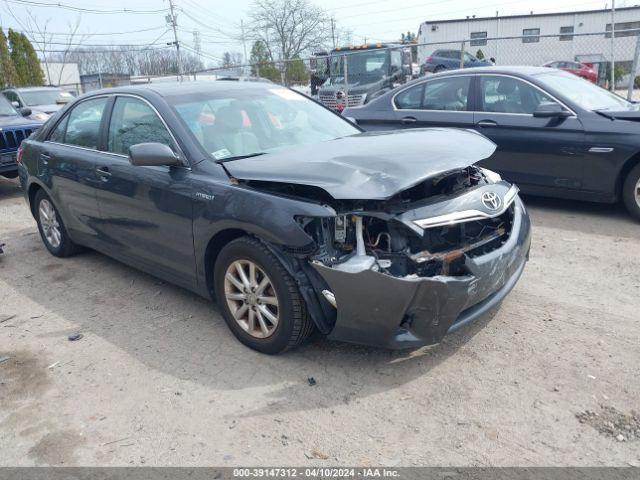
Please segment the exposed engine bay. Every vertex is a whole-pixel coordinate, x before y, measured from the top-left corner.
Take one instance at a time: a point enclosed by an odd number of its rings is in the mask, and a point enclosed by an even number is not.
[[[369,201],[361,205],[355,205],[351,202],[341,202],[336,206],[337,216],[333,218],[298,218],[304,229],[314,240],[315,246],[311,259],[338,270],[354,273],[369,269],[397,277],[430,277],[440,275],[456,276],[468,274],[465,268],[465,256],[478,256],[499,248],[508,238],[513,218],[513,207],[506,208],[500,215],[421,229],[413,228],[399,218],[398,214],[454,196],[493,182],[481,168],[472,166],[425,181],[385,202]]]

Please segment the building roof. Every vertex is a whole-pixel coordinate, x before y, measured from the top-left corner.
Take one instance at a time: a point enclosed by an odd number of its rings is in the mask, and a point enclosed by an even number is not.
[[[586,10],[562,12],[525,14],[501,16],[479,17],[474,17],[476,18],[468,17],[455,19],[437,20],[430,21],[428,20],[424,21],[423,24],[438,24],[473,21],[482,21],[500,19],[533,18],[566,15],[591,14],[596,13],[610,13],[611,9],[598,9],[596,10]],[[640,10],[640,6],[632,6],[630,7],[624,7],[616,8],[615,13],[632,10]]]

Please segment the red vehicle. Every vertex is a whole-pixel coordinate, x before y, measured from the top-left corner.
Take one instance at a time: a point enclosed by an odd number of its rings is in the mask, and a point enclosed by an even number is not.
[[[549,62],[543,65],[544,67],[555,68],[563,70],[595,83],[598,81],[598,74],[597,70],[593,68],[593,65],[571,61],[552,61],[554,62]]]

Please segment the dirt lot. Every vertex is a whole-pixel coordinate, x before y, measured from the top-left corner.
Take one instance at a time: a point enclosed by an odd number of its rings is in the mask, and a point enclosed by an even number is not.
[[[364,348],[318,340],[285,355],[270,358],[247,349],[233,339],[213,304],[191,293],[160,281],[94,252],[64,260],[53,257],[45,250],[15,182],[0,179],[0,241],[7,244],[0,266],[0,465],[388,465],[640,465],[640,441],[623,438],[592,421],[598,411],[619,412],[624,420],[640,409],[640,228],[618,207],[526,198],[535,227],[531,261],[520,283],[498,311],[436,347],[405,353]],[[82,332],[83,339],[70,343],[68,334]],[[310,387],[307,378],[313,376],[318,384]]]

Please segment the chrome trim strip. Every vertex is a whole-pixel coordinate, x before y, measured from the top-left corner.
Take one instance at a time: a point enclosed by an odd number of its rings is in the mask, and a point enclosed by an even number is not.
[[[614,151],[614,148],[610,147],[592,147],[589,149],[589,153],[610,153]]]
[[[497,217],[503,214],[511,205],[517,196],[519,189],[513,184],[503,198],[503,204],[502,208],[494,212],[490,213],[474,209],[457,212],[413,221],[414,224],[423,229],[438,227],[454,224]]]

